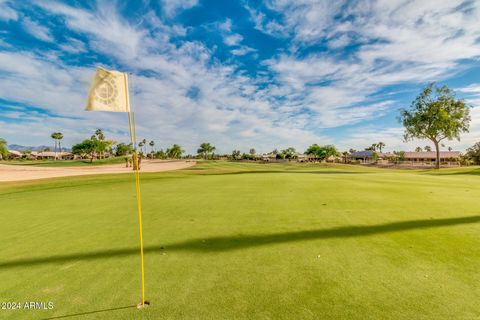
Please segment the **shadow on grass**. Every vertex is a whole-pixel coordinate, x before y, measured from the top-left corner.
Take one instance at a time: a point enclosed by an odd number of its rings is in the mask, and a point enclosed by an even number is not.
[[[51,317],[49,318],[44,318],[41,320],[47,320],[60,319],[79,316],[90,315],[105,312],[120,310],[134,308],[136,308],[136,305],[130,305],[132,306],[127,306],[114,308],[98,310],[92,311],[84,312],[73,314],[64,315]]]
[[[433,228],[478,223],[480,222],[480,216],[469,216],[460,218],[416,220],[400,222],[369,226],[351,226],[323,229],[278,233],[274,234],[244,235],[205,238],[201,239],[194,239],[168,245],[146,246],[144,250],[147,254],[167,251],[187,251],[210,252],[219,252],[266,245],[284,243],[323,239],[359,237],[380,234],[412,230]],[[25,266],[30,266],[55,263],[62,263],[81,260],[85,261],[90,260],[137,255],[139,250],[138,248],[122,248],[120,249],[114,249],[72,254],[20,259],[0,262],[0,269],[7,269]]]

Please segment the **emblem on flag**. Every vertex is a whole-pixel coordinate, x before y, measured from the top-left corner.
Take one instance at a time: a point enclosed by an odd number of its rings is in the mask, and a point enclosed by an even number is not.
[[[108,70],[101,68],[97,68],[95,76],[88,97],[86,109],[88,111],[98,111],[121,112],[130,112],[130,107],[128,91],[128,78],[126,73],[116,71]]]

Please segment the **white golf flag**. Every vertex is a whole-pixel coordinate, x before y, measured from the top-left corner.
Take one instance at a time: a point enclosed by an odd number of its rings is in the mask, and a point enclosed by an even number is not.
[[[87,104],[85,109],[88,111],[98,111],[121,112],[130,112],[130,107],[128,89],[128,77],[126,73],[116,71],[108,70],[101,68],[97,68],[94,80],[89,92]]]

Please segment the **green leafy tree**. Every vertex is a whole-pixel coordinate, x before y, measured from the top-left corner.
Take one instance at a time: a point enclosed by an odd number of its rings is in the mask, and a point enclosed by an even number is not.
[[[0,138],[0,160],[2,160],[7,159],[8,155],[8,150],[7,141],[4,139]]]
[[[155,154],[155,157],[159,159],[166,159],[167,157],[167,156],[166,152],[162,149],[158,150]]]
[[[232,160],[236,160],[241,159],[241,151],[239,150],[233,150],[231,156]]]
[[[394,151],[393,153],[397,156],[397,160],[400,161],[404,161],[405,159],[405,152],[403,151]]]
[[[322,160],[323,160],[331,156],[335,156],[338,155],[338,152],[334,146],[332,145],[319,146],[318,144],[312,144],[305,152],[305,154],[312,155],[317,159]]]
[[[427,146],[424,147],[424,150],[427,152],[431,152],[432,151],[431,147],[427,145]]]
[[[205,159],[206,159],[211,155],[213,155],[213,153],[216,149],[217,148],[209,143],[202,143],[198,149],[197,148],[197,153]]]
[[[277,153],[277,157],[279,157],[283,159],[286,159],[291,160],[296,158],[297,156],[297,154],[295,148],[291,147],[288,148],[283,150],[282,149],[278,155]]]
[[[115,151],[115,155],[118,156],[125,156],[132,153],[133,152],[133,148],[131,144],[120,143],[116,145]]]
[[[480,142],[477,142],[471,147],[466,150],[467,151],[465,155],[465,156],[475,164],[480,164]]]
[[[32,151],[30,150],[23,150],[25,151],[21,151],[22,155],[22,159],[29,159],[31,155]]]
[[[256,152],[257,151],[253,148],[252,147],[249,151],[249,154],[253,156],[255,156]]]
[[[447,86],[437,87],[434,82],[423,89],[419,96],[412,102],[410,109],[402,109],[400,112],[400,120],[403,124],[405,128],[404,139],[408,141],[415,138],[422,139],[427,139],[433,142],[436,150],[436,168],[440,168],[440,152],[439,147],[441,142],[445,139],[451,140],[455,139],[460,140],[460,134],[468,131],[470,120],[470,110],[463,100],[455,98],[454,93]]]
[[[185,152],[181,147],[180,145],[174,144],[173,144],[171,148],[167,149],[166,153],[169,158],[173,158],[176,159],[181,158],[182,154]]]
[[[416,147],[415,152],[422,152],[423,149],[420,147]]]
[[[95,139],[90,138],[92,139],[87,139],[79,143],[72,146],[72,153],[80,155],[85,158],[88,154],[90,157],[90,162],[93,162],[94,157],[98,147],[98,144],[99,140],[95,138]]]

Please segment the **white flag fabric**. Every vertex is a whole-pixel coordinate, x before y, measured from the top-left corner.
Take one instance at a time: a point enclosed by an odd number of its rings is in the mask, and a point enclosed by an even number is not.
[[[102,68],[97,68],[93,82],[89,92],[87,104],[85,109],[88,111],[98,111],[121,112],[130,112],[130,107],[128,89],[128,77],[126,73],[111,70],[107,70]]]

